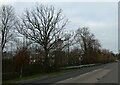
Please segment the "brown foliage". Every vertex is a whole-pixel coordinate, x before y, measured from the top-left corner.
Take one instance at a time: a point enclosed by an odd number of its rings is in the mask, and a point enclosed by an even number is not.
[[[23,67],[23,65],[29,64],[30,58],[29,54],[26,48],[21,49],[15,56],[14,61],[16,67],[19,68]]]

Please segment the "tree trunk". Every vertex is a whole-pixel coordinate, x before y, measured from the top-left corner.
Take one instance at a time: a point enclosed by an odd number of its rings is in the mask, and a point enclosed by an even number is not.
[[[44,64],[45,68],[45,72],[49,72],[49,61],[48,56],[49,52],[48,49],[45,48],[45,59]]]
[[[22,68],[21,66],[20,73],[20,78],[22,78],[22,72],[23,74]]]

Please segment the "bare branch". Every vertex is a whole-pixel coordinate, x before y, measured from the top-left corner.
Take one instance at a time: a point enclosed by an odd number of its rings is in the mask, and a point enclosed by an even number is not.
[[[4,5],[3,5],[0,10],[0,21],[1,27],[0,28],[2,28],[2,30],[0,30],[2,35],[1,34],[2,38],[1,44],[2,46],[2,53],[4,49],[7,42],[8,42],[12,39],[9,39],[12,37],[13,33],[11,32],[14,27],[14,22],[15,24],[14,20],[15,22],[15,17],[14,10],[12,6]]]

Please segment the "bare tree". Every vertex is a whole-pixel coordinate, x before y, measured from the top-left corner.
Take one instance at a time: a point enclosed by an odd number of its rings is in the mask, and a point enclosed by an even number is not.
[[[0,8],[0,34],[1,40],[2,54],[3,52],[3,51],[7,42],[11,40],[12,34],[12,32],[11,32],[14,25],[15,16],[13,7],[12,6],[4,5]]]
[[[80,45],[83,52],[86,52],[89,48],[90,50],[90,48],[94,50],[95,49],[99,48],[100,46],[100,44],[98,40],[96,39],[95,38],[94,34],[90,33],[89,29],[86,27],[82,27],[84,28],[80,28],[76,31],[76,35],[77,41]]]
[[[79,28],[76,32],[76,33],[77,42],[80,44],[82,52],[83,52],[84,58],[85,59],[87,59],[85,61],[95,60],[96,55],[99,50],[100,46],[101,46],[98,40],[96,39],[95,38],[94,34],[90,33],[89,29],[85,27],[81,28]]]
[[[44,55],[45,59],[44,60],[44,64],[46,67],[46,69],[49,65],[49,54],[50,50],[55,48],[55,44],[57,43],[58,39],[63,39],[64,37],[60,35],[63,35],[63,30],[64,30],[66,25],[68,22],[68,20],[63,17],[62,12],[62,10],[56,11],[54,7],[53,6],[47,7],[49,6],[40,5],[39,6],[35,6],[37,7],[33,10],[32,11],[26,10],[25,14],[22,19],[22,21],[18,22],[17,26],[16,26],[18,29],[19,33],[23,34],[26,38],[31,40],[40,45],[41,45],[44,50]]]

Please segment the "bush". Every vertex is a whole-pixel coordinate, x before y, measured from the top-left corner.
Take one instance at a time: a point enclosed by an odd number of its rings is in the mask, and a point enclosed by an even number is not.
[[[3,81],[7,80],[14,79],[19,77],[19,73],[15,72],[10,72],[8,73],[2,73],[2,79]]]

